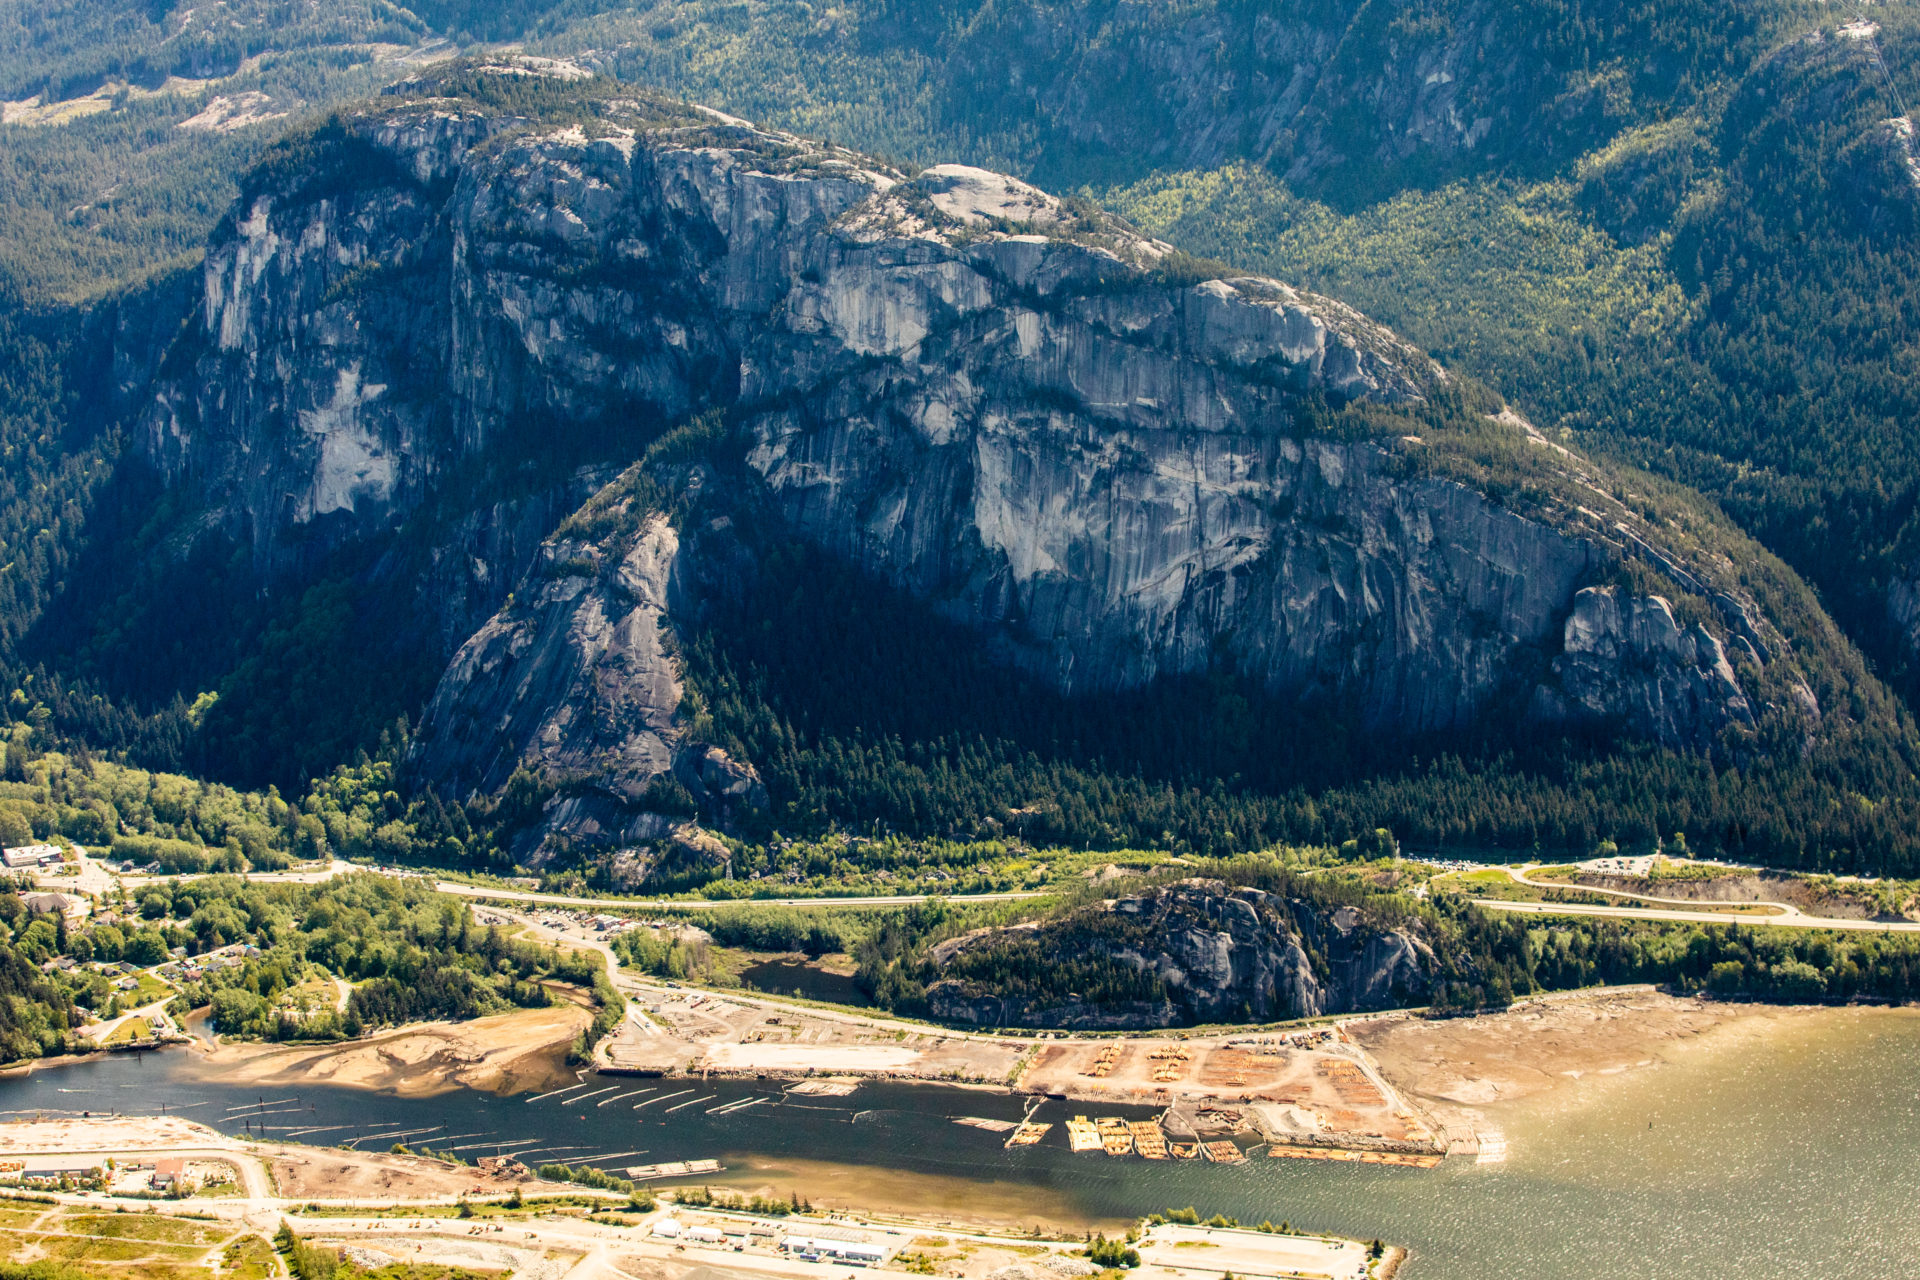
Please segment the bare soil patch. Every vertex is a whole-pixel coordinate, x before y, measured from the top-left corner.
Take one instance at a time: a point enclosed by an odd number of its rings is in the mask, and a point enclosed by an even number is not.
[[[288,1085],[321,1084],[354,1087],[412,1097],[428,1097],[465,1087],[504,1094],[550,1088],[574,1080],[564,1061],[569,1047],[591,1018],[586,1009],[569,1004],[543,1009],[517,1011],[462,1022],[414,1024],[362,1040],[324,1046],[222,1045],[206,1053],[210,1078],[229,1083]]]
[[[487,1178],[474,1169],[458,1167],[420,1157],[319,1148],[278,1147],[262,1149],[279,1195],[291,1199],[336,1200],[401,1200],[438,1198],[478,1192],[504,1192],[517,1181],[529,1185],[534,1179]]]

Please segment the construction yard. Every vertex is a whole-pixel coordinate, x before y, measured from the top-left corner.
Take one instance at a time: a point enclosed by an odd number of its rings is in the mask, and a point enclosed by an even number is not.
[[[1334,1027],[1257,1036],[1119,1039],[1043,1043],[1017,1081],[1020,1091],[1094,1103],[1163,1106],[1165,1130],[1177,1141],[1203,1141],[1209,1134],[1256,1133],[1269,1142],[1316,1146],[1348,1142],[1385,1148],[1432,1149],[1436,1136],[1416,1112],[1380,1076],[1367,1054]]]

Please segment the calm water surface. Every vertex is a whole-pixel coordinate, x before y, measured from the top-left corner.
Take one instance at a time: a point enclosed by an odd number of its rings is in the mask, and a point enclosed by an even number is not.
[[[804,961],[783,959],[760,962],[741,971],[740,978],[745,985],[755,990],[778,994],[789,994],[854,1007],[870,1007],[870,1002],[857,986],[852,975],[836,973]]]
[[[1025,1100],[952,1089],[865,1085],[848,1099],[785,1097],[773,1086],[594,1079],[575,1092],[534,1100],[462,1092],[409,1101],[345,1089],[237,1087],[206,1082],[187,1053],[118,1057],[0,1082],[0,1111],[173,1111],[225,1130],[320,1143],[359,1138],[371,1148],[407,1141],[479,1156],[495,1150],[609,1166],[714,1155],[729,1166],[716,1183],[794,1190],[818,1200],[937,1213],[941,1208],[1055,1222],[1123,1218],[1176,1205],[1403,1243],[1413,1248],[1408,1280],[1735,1276],[1748,1280],[1920,1274],[1912,1249],[1920,1234],[1920,1012],[1835,1010],[1792,1022],[1764,1039],[1713,1050],[1683,1051],[1671,1065],[1564,1088],[1539,1104],[1514,1104],[1492,1114],[1513,1142],[1509,1163],[1485,1167],[1454,1160],[1434,1172],[1260,1159],[1238,1168],[1070,1155],[1058,1128],[1042,1147],[1008,1153],[999,1135],[951,1123],[959,1115],[1017,1118]],[[730,1114],[709,1114],[728,1101],[770,1096],[776,1101]],[[1067,1104],[1046,1103],[1037,1119],[1065,1120]]]

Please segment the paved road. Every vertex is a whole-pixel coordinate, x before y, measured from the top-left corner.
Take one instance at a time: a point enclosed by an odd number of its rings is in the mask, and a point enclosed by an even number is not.
[[[1571,889],[1611,897],[1690,909],[1698,914],[1713,904],[1697,899],[1668,898],[1628,891],[1562,881],[1533,879],[1529,874],[1539,864],[1525,864],[1518,867],[1506,866],[1500,867],[1511,879],[1528,886],[1546,889]],[[1768,908],[1771,914],[1789,917],[1803,914],[1795,905],[1764,900],[1751,902],[1726,902],[1719,905]]]
[[[439,880],[434,887],[442,892],[460,896],[497,901],[514,901],[553,906],[612,908],[674,908],[707,909],[734,905],[816,907],[909,905],[934,900],[961,903],[1021,900],[1045,896],[1043,891],[1021,891],[947,896],[927,894],[855,897],[760,898],[733,900],[679,900],[639,897],[628,898],[580,897],[519,890],[507,890]]]
[[[433,880],[436,891],[467,898],[519,902],[556,907],[709,909],[732,905],[737,901],[757,905],[800,907],[815,906],[893,906],[940,900],[958,903],[1021,900],[1045,896],[1044,891],[1016,891],[959,895],[913,894],[855,897],[818,897],[678,900],[655,897],[588,897],[499,888],[445,880]],[[131,893],[147,885],[192,880],[209,873],[143,875],[110,873],[91,856],[80,859],[78,875],[56,876],[45,870],[36,873],[36,880],[45,887],[105,895],[122,886]],[[293,871],[244,873],[244,878],[254,883],[318,884],[339,875],[375,869],[335,859],[325,867]],[[427,879],[429,875],[401,869],[401,874]]]
[[[1793,904],[1771,901],[1724,903],[1731,907],[1765,907],[1769,913],[1763,916],[1746,912],[1706,910],[1707,904],[1695,899],[1678,899],[1561,881],[1532,879],[1528,874],[1540,864],[1530,863],[1517,866],[1508,865],[1497,868],[1519,883],[1542,889],[1571,889],[1620,899],[1657,904],[1652,908],[1565,907],[1564,913],[1691,922],[1740,923],[1785,927],[1849,929],[1873,932],[1920,932],[1920,922],[1861,920],[1810,915]],[[1526,904],[1476,899],[1478,905],[1504,909],[1535,908],[1537,913],[1550,913],[1561,908],[1561,904]]]
[[[121,1026],[133,1018],[140,1017],[147,1019],[150,1025],[157,1024],[161,1034],[174,1033],[180,1030],[166,1011],[166,1007],[178,994],[170,988],[167,994],[156,1001],[125,1012],[119,1016],[84,1031],[84,1036],[103,1046]]]

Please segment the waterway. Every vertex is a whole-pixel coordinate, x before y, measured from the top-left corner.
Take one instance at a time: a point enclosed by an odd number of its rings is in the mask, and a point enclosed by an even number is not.
[[[852,975],[837,973],[810,962],[788,959],[761,961],[741,971],[740,978],[745,985],[755,990],[775,994],[788,994],[853,1007],[870,1007],[871,1003],[858,987]]]
[[[729,1167],[711,1182],[798,1192],[818,1202],[1057,1224],[1116,1220],[1177,1205],[1410,1245],[1409,1280],[1573,1280],[1736,1275],[1744,1280],[1920,1274],[1920,1171],[1920,1011],[1829,1011],[1790,1021],[1764,1039],[1679,1049],[1658,1067],[1574,1085],[1491,1112],[1512,1143],[1508,1162],[1489,1166],[1456,1159],[1433,1171],[1258,1158],[1238,1167],[1071,1155],[1059,1128],[1038,1148],[1004,1151],[1001,1135],[951,1123],[956,1115],[1018,1119],[1025,1099],[958,1089],[867,1084],[847,1098],[786,1096],[775,1082],[700,1083],[588,1077],[578,1089],[534,1099],[459,1092],[417,1101],[324,1086],[273,1090],[208,1083],[190,1053],[119,1056],[0,1081],[0,1113],[170,1110],[225,1130],[318,1143],[350,1141],[383,1148],[396,1140],[478,1156],[496,1151],[609,1166],[717,1156]],[[1049,1101],[1035,1118],[1061,1121],[1080,1108]],[[725,1105],[755,1098],[769,1101],[731,1111]]]

